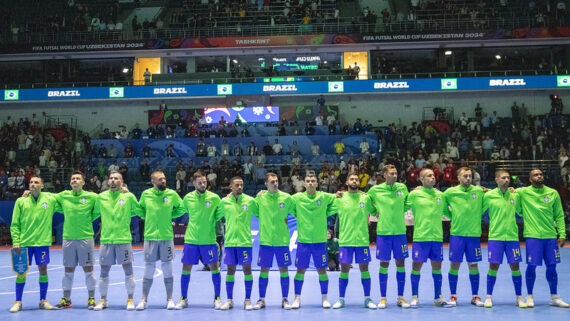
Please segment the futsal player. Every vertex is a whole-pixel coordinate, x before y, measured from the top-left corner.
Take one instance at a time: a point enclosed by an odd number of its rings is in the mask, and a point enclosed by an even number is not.
[[[528,307],[534,307],[533,289],[536,277],[536,267],[542,265],[543,259],[546,266],[546,278],[548,282],[551,294],[550,305],[563,308],[569,308],[569,304],[562,300],[557,293],[558,275],[556,269],[556,264],[560,263],[560,252],[559,248],[564,246],[566,236],[564,214],[560,197],[557,191],[544,185],[544,177],[542,171],[538,169],[532,169],[529,178],[531,186],[516,189],[520,195],[520,199],[524,221],[524,236],[526,240],[526,259],[527,263],[526,278],[526,284],[528,293],[527,302]]]
[[[128,297],[126,309],[130,311],[135,309],[133,298],[135,287],[135,282],[132,263],[133,261],[132,238],[130,226],[131,224],[131,217],[137,215],[140,209],[136,197],[131,193],[126,193],[122,192],[123,182],[122,174],[116,171],[111,171],[108,178],[109,190],[99,194],[94,207],[94,218],[101,217],[101,236],[100,257],[99,259],[101,266],[99,281],[99,289],[101,298],[94,310],[99,311],[108,308],[108,302],[107,298],[109,283],[109,273],[112,265],[117,264],[122,265],[125,277],[125,285]]]
[[[221,307],[222,311],[232,309],[234,305],[233,296],[233,292],[235,281],[236,266],[241,264],[244,274],[245,292],[244,309],[248,311],[254,309],[251,300],[251,295],[253,284],[253,279],[251,267],[252,255],[251,216],[258,213],[257,204],[254,198],[248,195],[243,193],[244,182],[241,177],[233,177],[230,181],[231,194],[222,199],[217,210],[218,214],[225,216],[225,230],[224,247],[225,255],[224,262],[227,266],[226,285],[227,300]]]
[[[387,292],[388,269],[391,258],[394,257],[396,266],[397,294],[397,306],[404,308],[409,308],[410,306],[403,296],[405,284],[405,260],[408,256],[408,246],[406,236],[405,211],[404,212],[405,201],[408,195],[408,190],[406,185],[397,182],[398,174],[395,166],[391,165],[385,165],[382,170],[382,175],[386,181],[371,188],[367,193],[374,203],[378,216],[376,251],[376,256],[380,261],[379,278],[381,297],[377,308],[385,309],[387,305],[387,300],[386,296]]]
[[[34,258],[39,271],[39,278],[40,296],[39,309],[51,310],[56,309],[46,299],[48,287],[48,280],[47,267],[50,262],[49,247],[52,242],[52,220],[54,212],[61,212],[60,206],[55,196],[50,193],[42,192],[44,186],[42,177],[34,176],[30,179],[29,188],[31,192],[30,197],[22,197],[18,198],[13,209],[12,220],[10,229],[14,251],[19,255],[22,248],[27,248],[28,260],[30,265]],[[22,298],[26,277],[17,276],[16,281],[16,300],[9,311],[13,313],[18,312],[22,310]]]
[[[173,282],[172,261],[174,258],[174,237],[172,225],[172,219],[182,216],[185,212],[182,200],[178,194],[173,190],[166,187],[166,177],[162,171],[156,171],[151,174],[151,182],[153,187],[145,190],[142,194],[138,203],[141,208],[139,215],[144,221],[144,255],[145,265],[143,283],[142,296],[141,300],[136,307],[137,310],[143,310],[147,308],[148,304],[148,297],[153,281],[156,261],[160,260],[165,283],[167,302],[166,307],[169,311],[176,308],[172,298],[173,290]]]
[[[296,217],[298,236],[298,241],[295,264],[297,268],[297,272],[294,278],[294,285],[295,297],[292,306],[293,310],[301,307],[301,294],[305,273],[309,265],[311,257],[317,270],[322,298],[322,308],[330,308],[331,304],[328,300],[328,276],[326,270],[328,263],[328,259],[326,246],[327,238],[327,220],[328,216],[335,214],[332,210],[332,206],[336,197],[335,195],[316,190],[318,186],[317,178],[314,171],[309,171],[304,178],[304,182],[305,192],[294,194],[292,197],[295,202],[296,209],[293,215]]]
[[[178,309],[188,308],[188,301],[187,296],[192,266],[198,264],[201,256],[204,263],[209,266],[214,287],[214,309],[219,309],[223,306],[220,298],[221,278],[218,262],[218,252],[216,240],[215,226],[217,221],[221,218],[221,213],[216,213],[220,202],[220,197],[216,194],[207,190],[207,180],[203,173],[198,171],[193,174],[192,181],[196,190],[187,194],[183,199],[183,203],[185,210],[188,214],[188,225],[185,234],[185,241],[182,260],[183,266],[181,278],[181,298],[175,307]]]
[[[472,185],[472,170],[467,167],[462,167],[457,170],[457,175],[460,185],[449,188],[443,193],[444,207],[444,215],[451,219],[451,224],[449,248],[449,253],[450,267],[448,277],[451,295],[449,302],[452,306],[457,306],[457,292],[458,274],[461,263],[465,257],[468,265],[470,282],[472,295],[471,304],[477,306],[482,307],[483,303],[478,294],[480,277],[478,267],[478,263],[482,260],[480,240],[481,234],[481,222],[483,197],[484,193],[482,187]]]
[[[377,309],[370,296],[371,281],[368,266],[371,259],[369,245],[368,220],[370,214],[374,215],[376,212],[372,201],[368,195],[361,193],[360,188],[360,180],[358,174],[352,174],[347,177],[346,184],[348,188],[347,192],[342,193],[342,197],[336,198],[334,204],[333,213],[338,213],[339,219],[339,259],[341,266],[341,271],[339,279],[339,299],[333,306],[334,310],[346,307],[345,298],[350,268],[353,261],[358,264],[361,274],[361,281],[364,292],[364,308]]]
[[[489,230],[488,251],[489,269],[487,277],[487,293],[484,304],[487,309],[493,307],[492,296],[498,270],[503,261],[503,256],[505,255],[510,266],[512,274],[512,279],[515,290],[515,304],[522,309],[528,307],[521,295],[522,279],[519,264],[522,261],[521,256],[518,232],[518,227],[516,221],[516,213],[520,213],[520,208],[519,193],[511,193],[509,189],[510,180],[510,176],[508,172],[504,170],[498,170],[495,175],[495,180],[498,187],[484,194],[482,213],[488,209],[489,213]]]
[[[442,219],[444,203],[442,193],[434,188],[436,180],[432,169],[422,169],[419,178],[423,187],[410,192],[406,201],[405,210],[412,209],[414,220],[414,227],[412,253],[413,262],[411,275],[412,295],[410,305],[413,309],[419,307],[419,300],[418,296],[421,267],[429,258],[431,262],[434,285],[434,305],[441,307],[451,307],[446,301],[441,294],[442,282],[441,267],[443,259],[443,238]]]

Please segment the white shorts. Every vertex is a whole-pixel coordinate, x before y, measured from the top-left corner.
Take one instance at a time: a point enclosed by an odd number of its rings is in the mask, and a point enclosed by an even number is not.
[[[166,241],[166,240],[161,241],[157,240],[144,240],[144,252],[145,262],[155,262],[159,260],[164,261],[162,262],[171,261],[174,259],[174,242],[171,240]]]
[[[99,260],[101,265],[127,264],[133,262],[133,252],[131,244],[101,244],[100,251],[100,258]]]
[[[63,264],[65,267],[86,266],[93,266],[94,262],[94,239],[83,239],[81,240],[63,240],[62,249],[63,247]]]

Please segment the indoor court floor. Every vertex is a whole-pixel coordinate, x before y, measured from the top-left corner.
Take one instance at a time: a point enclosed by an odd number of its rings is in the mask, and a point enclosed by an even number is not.
[[[149,310],[126,312],[126,294],[122,269],[118,266],[113,267],[110,274],[109,309],[99,312],[86,310],[87,298],[83,272],[79,267],[76,271],[72,295],[73,309],[40,312],[37,308],[39,297],[38,273],[35,265],[30,267],[23,299],[23,311],[12,315],[8,311],[14,300],[15,277],[10,265],[10,255],[8,250],[0,250],[0,320],[40,320],[44,321],[61,320],[135,320],[139,321],[152,320],[231,320],[235,321],[266,320],[276,321],[287,320],[327,320],[357,320],[361,318],[371,320],[400,318],[407,321],[468,320],[566,321],[570,321],[570,309],[553,308],[548,305],[550,296],[545,276],[544,266],[537,269],[537,278],[534,291],[536,308],[530,309],[518,309],[514,303],[515,296],[509,268],[505,261],[499,271],[494,292],[494,308],[488,309],[469,305],[471,293],[465,262],[460,268],[458,289],[459,305],[453,308],[442,308],[433,306],[433,284],[429,262],[423,266],[420,285],[420,308],[403,310],[395,305],[396,293],[395,267],[392,262],[389,270],[388,297],[388,308],[384,310],[368,310],[363,307],[363,294],[357,265],[351,270],[346,300],[347,308],[339,310],[325,310],[320,307],[321,297],[316,270],[307,271],[303,288],[301,309],[286,311],[281,309],[281,293],[278,270],[270,273],[267,295],[267,309],[258,311],[243,311],[244,290],[243,275],[239,270],[235,279],[234,298],[235,308],[229,311],[217,311],[213,309],[213,289],[210,273],[196,266],[192,272],[189,293],[190,308],[180,311],[169,311],[165,309],[165,292],[161,271],[157,269],[149,300]],[[50,254],[48,300],[55,305],[62,295],[61,280],[64,273],[61,249],[51,249]],[[563,300],[570,301],[570,248],[561,248],[562,263],[558,265],[559,284],[558,291]],[[136,282],[135,305],[141,297],[143,268],[143,250],[134,250],[134,267]],[[374,258],[370,266],[372,282],[372,298],[376,303],[380,297],[378,279],[379,262]],[[484,261],[480,263],[480,286],[479,295],[484,299],[486,288],[486,275],[488,268],[486,247],[482,249]],[[180,295],[181,250],[177,249],[174,267],[175,282],[174,289],[175,302]],[[333,305],[338,296],[338,282],[339,272],[329,272],[329,299]],[[449,298],[447,274],[449,268],[448,249],[445,247],[443,267],[443,294]],[[411,259],[406,259],[406,281],[405,298],[409,302],[411,294],[409,274],[411,270]],[[254,304],[258,297],[258,271],[254,271],[254,284],[252,299]],[[294,267],[290,267],[290,284],[289,299],[291,303],[294,296],[293,284]],[[222,266],[222,285],[221,298],[225,301],[225,268]],[[523,282],[523,294],[526,298],[524,275],[526,265],[522,262]],[[96,264],[95,273],[98,278],[99,268]],[[100,295],[96,290],[96,302]]]

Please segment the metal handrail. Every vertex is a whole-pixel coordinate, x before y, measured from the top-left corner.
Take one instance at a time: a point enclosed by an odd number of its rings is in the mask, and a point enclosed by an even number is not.
[[[8,44],[13,43],[23,45],[28,44],[43,44],[74,43],[85,41],[105,42],[137,40],[164,39],[195,37],[259,36],[314,34],[326,33],[333,34],[351,34],[382,33],[389,34],[407,32],[451,32],[455,33],[470,32],[482,32],[499,28],[506,29],[532,26],[533,20],[521,15],[521,17],[485,19],[485,23],[468,19],[435,19],[384,23],[379,19],[377,23],[353,23],[350,18],[334,19],[324,23],[297,24],[255,25],[247,25],[237,21],[225,22],[226,26],[217,25],[213,27],[193,27],[183,23],[183,28],[171,28],[143,30],[136,32],[124,29],[120,31],[60,31],[56,32],[46,31],[20,31],[17,35],[13,35],[9,29],[0,33],[0,43]],[[544,26],[552,26],[547,20]]]
[[[411,79],[434,78],[463,77],[497,77],[520,76],[555,75],[567,75],[570,71],[567,69],[559,69],[555,71],[545,70],[495,70],[473,71],[443,72],[407,73],[370,74],[368,79]],[[145,81],[99,81],[95,82],[46,82],[36,83],[0,84],[0,88],[5,89],[30,89],[53,88],[70,88],[134,86],[146,85]],[[218,84],[229,83],[253,83],[257,77],[229,78],[214,78],[194,79],[180,79],[164,81],[157,81],[151,82],[147,85],[155,85],[159,86],[172,85]],[[345,80],[352,80],[354,77],[331,72],[330,74],[314,76],[310,76],[312,81]],[[210,74],[215,75],[215,73]]]

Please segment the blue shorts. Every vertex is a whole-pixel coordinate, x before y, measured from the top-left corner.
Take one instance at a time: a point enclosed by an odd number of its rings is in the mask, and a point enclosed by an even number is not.
[[[181,262],[188,265],[197,265],[201,257],[204,264],[209,264],[213,263],[218,262],[218,253],[217,244],[204,245],[200,245],[190,244],[185,243],[183,250],[183,256]]]
[[[427,262],[428,258],[433,261],[443,261],[443,242],[429,241],[420,241],[418,242],[413,242],[412,249],[412,254],[413,252],[412,258],[414,262]]]
[[[528,265],[542,265],[543,259],[546,265],[553,265],[561,262],[560,255],[560,251],[556,239],[548,239],[526,238],[526,260]]]
[[[49,248],[49,246],[40,246],[36,247],[26,247],[28,252],[28,262],[30,266],[32,263],[32,258],[35,257],[35,261],[36,265],[45,265],[50,263]]]
[[[280,267],[291,266],[289,246],[274,246],[260,245],[258,262],[258,266],[265,268],[270,268],[273,264],[274,255],[277,261],[277,266]]]
[[[376,258],[382,261],[390,261],[392,252],[393,253],[394,259],[398,260],[408,258],[408,247],[406,235],[377,235],[376,250]]]
[[[307,269],[309,266],[311,255],[315,264],[315,268],[320,269],[328,267],[328,260],[326,247],[326,243],[298,243],[296,255],[296,267],[300,269]]]
[[[503,260],[503,252],[507,257],[507,262],[510,264],[522,262],[522,260],[519,241],[506,241],[488,240],[488,263],[502,264]]]
[[[462,262],[464,255],[467,262],[478,262],[482,261],[481,246],[479,237],[473,237],[457,236],[451,235],[449,245],[449,260],[452,262]]]
[[[368,246],[357,247],[345,246],[340,246],[339,249],[339,263],[349,264],[353,263],[353,256],[354,258],[354,263],[367,263],[371,261],[370,250]]]
[[[224,250],[225,254],[224,263],[228,265],[250,265],[252,262],[252,247],[225,247]]]

